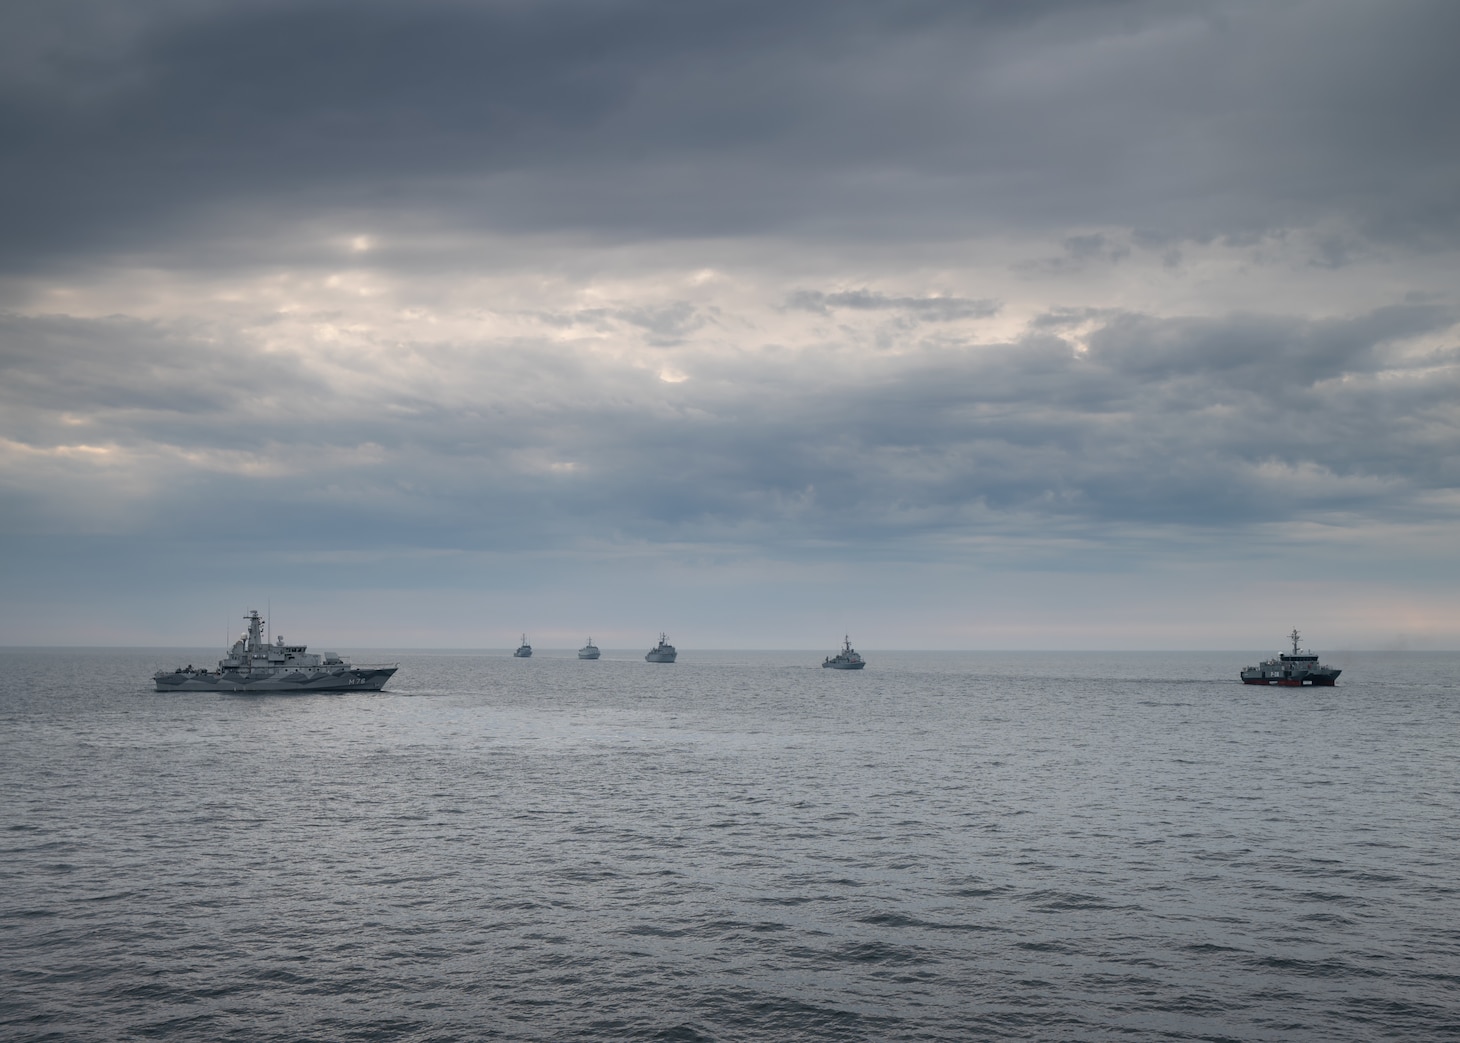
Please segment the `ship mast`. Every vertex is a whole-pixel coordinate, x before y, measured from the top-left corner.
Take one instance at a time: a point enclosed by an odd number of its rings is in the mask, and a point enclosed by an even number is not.
[[[1292,654],[1295,656],[1299,655],[1299,643],[1300,637],[1299,632],[1295,627],[1289,636],[1292,642],[1293,652]]]
[[[258,655],[263,632],[262,627],[263,622],[254,608],[245,618],[249,624],[246,645],[244,653],[245,659],[244,670],[251,674],[254,658]]]

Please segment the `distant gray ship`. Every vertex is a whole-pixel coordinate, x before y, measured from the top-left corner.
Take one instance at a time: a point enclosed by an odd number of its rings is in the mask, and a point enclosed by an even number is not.
[[[822,664],[823,668],[846,670],[859,670],[865,667],[865,660],[850,646],[849,635],[844,638],[844,647],[834,656],[825,658]]]
[[[590,636],[586,645],[578,651],[577,655],[580,660],[597,660],[600,656],[600,651]]]
[[[281,634],[272,645],[263,636],[264,621],[254,609],[246,616],[249,626],[219,663],[216,671],[188,666],[169,672],[158,671],[154,676],[155,691],[283,692],[380,691],[398,668],[398,664],[364,664],[354,666],[334,653],[310,654],[306,645],[287,645]]]
[[[532,649],[531,645],[527,643],[525,633],[522,636],[522,642],[518,648],[514,651],[513,656],[520,658],[528,658],[532,656]]]
[[[677,651],[673,645],[667,643],[665,634],[661,633],[658,645],[647,653],[645,657],[646,662],[655,663],[675,663],[677,656]]]
[[[1342,670],[1320,665],[1318,656],[1310,651],[1299,652],[1300,635],[1296,628],[1290,634],[1292,652],[1264,661],[1257,666],[1244,668],[1240,675],[1243,683],[1253,685],[1304,686],[1334,686]]]

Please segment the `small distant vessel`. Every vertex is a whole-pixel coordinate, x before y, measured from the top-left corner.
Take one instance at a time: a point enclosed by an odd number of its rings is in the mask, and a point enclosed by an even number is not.
[[[823,662],[823,668],[846,670],[859,670],[865,667],[865,660],[850,646],[849,635],[844,637],[844,646],[835,656],[826,657]]]
[[[522,642],[513,654],[514,657],[523,658],[528,658],[532,656],[532,646],[526,642],[525,632],[522,636]]]
[[[196,669],[190,665],[168,672],[160,671],[154,674],[155,691],[287,692],[379,691],[399,667],[397,663],[353,665],[333,652],[308,654],[306,645],[287,645],[281,634],[272,645],[263,637],[264,621],[253,609],[246,617],[248,628],[219,662],[217,670]]]
[[[600,650],[593,642],[591,635],[586,645],[579,650],[577,654],[578,658],[582,660],[597,660],[600,656]]]
[[[1310,651],[1299,651],[1300,634],[1295,627],[1289,636],[1292,644],[1292,654],[1283,653],[1256,666],[1244,668],[1241,672],[1241,679],[1245,684],[1256,685],[1303,686],[1333,686],[1342,670],[1321,665],[1318,656]]]
[[[661,633],[657,646],[648,652],[645,657],[646,662],[655,663],[675,663],[677,655],[677,651],[673,645],[667,643],[665,634]]]

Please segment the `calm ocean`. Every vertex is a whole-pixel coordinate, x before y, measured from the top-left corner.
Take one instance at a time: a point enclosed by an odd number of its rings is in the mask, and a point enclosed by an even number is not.
[[[386,693],[281,697],[155,694],[146,681],[155,668],[217,661],[217,650],[0,650],[0,1038],[19,1040],[1317,1040],[1460,1039],[1460,654],[1325,654],[1346,671],[1335,689],[1246,688],[1235,677],[1257,654],[866,653],[864,673],[820,670],[821,653],[682,653],[673,667],[644,664],[640,648],[588,662],[541,648],[535,657],[408,652]]]

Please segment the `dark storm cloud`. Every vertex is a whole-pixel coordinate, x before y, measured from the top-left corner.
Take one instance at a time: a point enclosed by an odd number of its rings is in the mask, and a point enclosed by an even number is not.
[[[1107,323],[1090,338],[1091,357],[1125,374],[1145,380],[1210,377],[1258,395],[1283,394],[1347,374],[1374,372],[1384,367],[1383,346],[1447,327],[1455,320],[1450,307],[1412,304],[1381,309],[1357,319],[1305,320],[1259,316],[1233,316],[1220,319],[1156,320],[1146,316],[1124,316]]]
[[[656,346],[671,346],[681,344],[687,336],[701,329],[714,320],[715,309],[702,309],[687,301],[675,301],[668,304],[617,308],[596,308],[550,313],[537,313],[536,318],[555,326],[566,327],[581,324],[603,331],[609,331],[622,324],[642,330],[648,334],[647,342]]]
[[[1064,253],[1059,256],[1018,264],[1017,268],[1030,272],[1063,273],[1079,271],[1093,264],[1111,264],[1119,262],[1130,255],[1131,247],[1122,243],[1113,243],[1104,235],[1100,233],[1068,237],[1064,243]]]
[[[901,311],[929,321],[952,321],[961,319],[990,317],[997,314],[1001,307],[1000,302],[990,299],[973,299],[951,296],[910,297],[906,296],[893,296],[862,290],[829,293],[802,290],[792,293],[788,299],[788,307],[826,315],[839,308],[863,311]]]
[[[1242,317],[1207,324],[1124,315],[1103,328],[1087,356],[1055,337],[951,356],[930,354],[878,379],[828,378],[817,395],[798,389],[799,410],[764,388],[750,417],[742,400],[731,415],[750,422],[727,439],[740,443],[735,451],[691,452],[669,462],[704,469],[707,460],[743,472],[718,475],[710,491],[778,489],[789,505],[787,521],[802,520],[826,538],[978,530],[977,508],[1077,524],[1171,522],[1197,527],[1291,520],[1318,512],[1400,513],[1459,479],[1454,452],[1437,448],[1455,443],[1457,352],[1390,364],[1383,379],[1371,379],[1383,342],[1447,328],[1456,316],[1418,308],[1380,313],[1347,323],[1261,321]],[[1169,366],[1151,368],[1140,346],[1117,352],[1125,328],[1157,335],[1178,358]],[[1241,380],[1213,356],[1255,342]],[[809,502],[794,500],[797,490],[811,490]]]
[[[433,395],[383,376],[357,386],[349,369],[322,372],[305,357],[276,356],[254,371],[235,347],[163,325],[8,318],[0,408],[13,417],[7,531],[35,531],[49,488],[85,482],[86,460],[29,472],[25,460],[75,442],[129,449],[136,483],[151,486],[148,531],[246,535],[261,525],[280,546],[409,545],[495,549],[569,548],[584,540],[856,547],[870,558],[968,534],[1087,532],[1172,523],[1196,529],[1321,517],[1434,519],[1445,515],[1431,499],[1460,485],[1460,352],[1453,341],[1454,312],[1423,304],[1383,309],[1345,321],[1240,316],[1204,321],[1118,313],[1098,321],[1085,350],[1045,332],[1012,344],[953,351],[931,347],[894,359],[839,365],[833,349],[786,357],[728,356],[699,359],[689,382],[672,385],[565,348],[532,341],[484,346],[400,345],[416,359],[414,375],[444,364],[459,393]],[[1448,348],[1415,350],[1416,338],[1449,336]],[[93,495],[104,515],[105,489]]]
[[[410,4],[316,2],[138,6],[115,32],[61,32],[68,19],[106,25],[100,6],[12,7],[0,19],[12,74],[0,78],[3,263],[12,268],[95,250],[159,250],[198,234],[327,214],[521,231],[588,229],[634,238],[797,229],[824,236],[895,239],[1091,224],[1129,227],[1152,241],[1248,235],[1342,218],[1361,237],[1434,246],[1456,244],[1460,163],[1460,73],[1450,46],[1460,34],[1460,7],[1444,2],[1155,3],[1145,0],[1024,3],[674,2],[667,0],[471,4],[439,1]],[[1339,264],[1353,249],[1333,239],[1318,260]],[[1071,260],[1091,245],[1071,238]]]
[[[273,399],[257,392],[258,385],[288,388],[293,395],[317,393],[324,389],[308,372],[277,357],[247,352],[235,337],[220,345],[213,331],[195,324],[160,323],[118,317],[96,320],[57,316],[25,317],[0,312],[0,375],[9,417],[53,418],[63,410],[86,416],[99,409],[152,415],[231,412],[241,400],[266,408]]]

